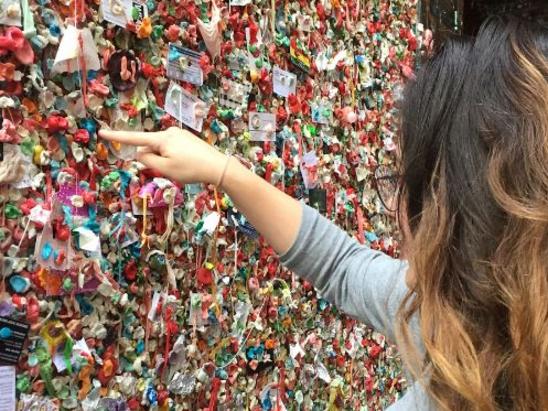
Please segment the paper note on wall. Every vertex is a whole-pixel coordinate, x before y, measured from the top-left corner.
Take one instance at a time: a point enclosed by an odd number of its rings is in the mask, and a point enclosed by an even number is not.
[[[0,411],[14,411],[16,403],[15,402],[15,386],[16,378],[15,367],[11,366],[0,366]]]

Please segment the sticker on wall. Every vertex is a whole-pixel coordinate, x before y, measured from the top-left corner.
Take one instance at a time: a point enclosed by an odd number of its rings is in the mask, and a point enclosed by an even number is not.
[[[137,1],[133,0],[132,2],[131,0],[131,19],[133,23],[140,24],[143,20],[144,18],[148,16],[148,9],[146,3],[143,1]]]

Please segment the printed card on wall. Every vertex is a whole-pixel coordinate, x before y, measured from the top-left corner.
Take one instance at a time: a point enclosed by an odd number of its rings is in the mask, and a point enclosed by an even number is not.
[[[251,136],[251,141],[274,141],[276,138],[276,115],[271,113],[250,112],[249,115],[248,125]]]
[[[246,83],[241,83],[227,79],[222,79],[222,86],[220,90],[219,100],[219,104],[226,107],[236,109],[246,109],[248,102],[249,94],[251,90],[251,85]]]
[[[201,107],[203,108],[203,112],[205,112],[205,103],[197,97],[193,95],[174,82],[170,84],[166,97],[165,111],[187,126],[199,132],[202,132],[203,122],[203,117],[197,115]]]
[[[283,70],[276,65],[273,70],[273,91],[277,94],[283,97],[287,97],[291,94],[295,94],[296,90],[297,80],[297,76],[291,72]]]
[[[145,3],[137,0],[102,0],[101,5],[101,9],[103,14],[103,18],[108,22],[125,28],[129,22],[138,23],[144,18],[148,16],[148,9]]]
[[[0,24],[10,26],[21,26],[21,15],[22,11],[21,9],[20,0],[4,0],[0,2]]]
[[[230,0],[229,2],[230,6],[245,6],[251,3],[251,0]]]
[[[203,85],[203,72],[199,63],[201,54],[192,50],[178,46],[174,44],[170,43],[169,46],[167,62],[167,76],[170,78],[187,82],[199,86]]]

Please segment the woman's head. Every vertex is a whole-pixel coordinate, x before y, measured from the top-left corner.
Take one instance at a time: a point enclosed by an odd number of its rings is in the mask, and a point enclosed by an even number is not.
[[[548,409],[548,232],[548,31],[531,23],[497,17],[486,22],[475,39],[449,41],[423,66],[407,90],[401,113],[401,175],[400,214],[404,213],[411,251],[410,266],[415,275],[412,290],[402,305],[403,346],[411,342],[405,324],[415,312],[419,315],[430,379],[428,389],[446,409]]]

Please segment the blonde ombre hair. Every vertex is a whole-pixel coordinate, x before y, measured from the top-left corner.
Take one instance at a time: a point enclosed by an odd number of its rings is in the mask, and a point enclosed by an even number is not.
[[[399,343],[414,373],[442,410],[548,410],[548,33],[545,27],[514,19],[494,18],[486,22],[475,39],[449,41],[422,67],[413,83],[408,85],[401,113],[401,210],[409,224],[410,264],[415,279],[400,309]],[[417,350],[408,323],[415,317],[419,320],[424,352]]]

